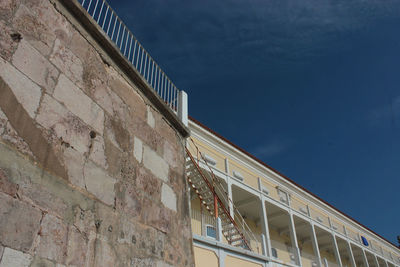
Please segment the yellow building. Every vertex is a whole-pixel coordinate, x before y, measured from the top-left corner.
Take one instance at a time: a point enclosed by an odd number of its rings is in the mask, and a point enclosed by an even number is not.
[[[330,205],[289,179],[193,119],[189,123],[191,135],[187,142],[187,177],[191,189],[190,200],[194,252],[196,267],[248,267],[258,266],[343,267],[391,267],[400,266],[400,252],[399,248]]]

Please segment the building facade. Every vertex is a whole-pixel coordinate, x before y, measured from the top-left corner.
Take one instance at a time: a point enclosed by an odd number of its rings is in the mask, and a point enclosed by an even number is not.
[[[191,187],[191,198],[190,203],[195,261],[197,267],[222,266],[254,266],[355,267],[391,267],[400,266],[400,251],[397,247],[295,183],[193,119],[189,123],[191,135],[187,142],[189,161],[187,172],[189,183]],[[213,197],[208,197],[207,194],[217,194],[218,218],[215,213],[216,207]],[[233,220],[227,220],[223,210],[228,212]]]
[[[400,250],[378,235],[342,213],[201,124],[187,118],[187,96],[175,86],[141,45],[105,0],[1,0],[0,5],[0,267],[27,266],[120,266],[169,267],[173,266],[222,267],[250,266],[325,267],[400,267]]]

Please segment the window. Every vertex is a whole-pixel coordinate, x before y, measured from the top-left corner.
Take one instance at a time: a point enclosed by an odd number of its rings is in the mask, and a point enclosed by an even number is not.
[[[240,172],[233,170],[233,176],[238,179],[242,181],[244,180],[244,178],[242,174]]]
[[[278,188],[277,187],[278,194],[280,201],[286,204],[289,204],[289,201],[288,194],[284,191]]]
[[[207,163],[211,165],[214,166],[216,165],[216,160],[209,155],[204,153],[203,154],[204,159],[206,162]]]
[[[215,240],[216,236],[216,228],[214,226],[210,225],[206,225],[206,236],[209,237],[214,238]]]
[[[272,257],[274,258],[278,258],[278,254],[276,249],[275,248],[271,248]]]

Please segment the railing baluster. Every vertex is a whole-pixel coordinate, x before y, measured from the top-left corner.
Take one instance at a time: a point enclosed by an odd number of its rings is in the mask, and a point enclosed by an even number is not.
[[[134,63],[135,54],[136,52],[137,40],[135,40],[134,48],[132,60],[133,61],[131,61],[133,65]]]
[[[124,55],[126,56],[127,47],[129,38],[130,37],[129,32],[128,30],[127,32],[127,36],[125,44]]]
[[[92,17],[94,18],[92,19],[95,19],[95,15],[97,8],[99,0],[97,0],[95,6]]]
[[[97,21],[98,25],[99,23],[103,9],[104,5],[105,2],[103,0],[101,7]]]
[[[115,43],[118,47],[118,43],[120,31],[122,22],[123,21],[119,20],[119,25],[116,39]]]
[[[113,40],[114,33],[115,31],[116,23],[118,19],[117,20],[117,16],[115,16],[114,26],[113,27],[113,31],[111,36],[111,40]]]
[[[129,50],[128,57],[129,62],[130,60],[131,52],[132,44],[133,36],[129,36],[131,37],[130,42]]]
[[[127,27],[117,15],[107,2],[106,0],[91,0],[87,3],[87,0],[77,0],[82,3],[80,4],[87,12],[97,24],[101,27],[104,32],[119,49],[121,54],[125,56],[152,88],[169,107],[174,110],[177,110],[177,103],[179,91],[169,78],[161,69],[154,60],[141,45]],[[117,22],[119,24],[117,30]],[[87,5],[85,9],[86,2]],[[121,27],[123,28],[121,32]]]
[[[106,21],[109,9],[109,8],[108,4],[107,7],[106,11],[102,25],[102,29],[104,30],[104,26]]]
[[[125,31],[125,26],[123,26],[122,39],[121,37],[120,48],[119,46],[121,53],[122,51],[122,47],[124,39]]]

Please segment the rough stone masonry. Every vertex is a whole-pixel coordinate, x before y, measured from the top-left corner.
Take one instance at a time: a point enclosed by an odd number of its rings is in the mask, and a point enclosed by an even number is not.
[[[154,104],[136,85],[91,36],[58,0],[0,0],[0,267],[27,266],[194,266],[187,190],[184,169],[184,137]]]

